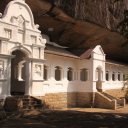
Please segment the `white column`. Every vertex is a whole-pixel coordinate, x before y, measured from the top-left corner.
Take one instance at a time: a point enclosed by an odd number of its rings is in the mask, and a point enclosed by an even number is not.
[[[63,80],[66,81],[67,81],[67,74],[68,68],[66,67],[64,67],[63,72]]]
[[[51,80],[55,80],[55,70],[56,68],[55,67],[51,65],[50,68],[51,78],[50,76]]]
[[[123,73],[120,73],[120,80],[123,81]]]
[[[19,81],[23,81],[22,76],[22,68],[25,66],[23,65],[18,65],[18,76],[17,77]]]
[[[118,81],[118,72],[115,72],[115,81]]]
[[[31,61],[27,61],[26,64],[26,71],[25,69],[26,73],[25,71],[26,76],[24,77],[26,77],[25,90],[25,95],[32,95],[32,65]]]
[[[112,71],[109,71],[109,81],[112,81]]]
[[[80,68],[79,70],[78,68],[76,77],[77,81],[80,81]]]

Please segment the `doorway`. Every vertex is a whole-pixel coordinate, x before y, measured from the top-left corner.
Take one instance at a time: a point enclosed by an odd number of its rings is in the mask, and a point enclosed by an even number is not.
[[[16,50],[12,52],[12,55],[16,56],[11,60],[11,95],[24,95],[26,90],[25,91],[26,82],[28,78],[28,76],[26,74],[26,60],[27,56],[23,51],[19,50]]]
[[[96,78],[97,76],[96,89],[101,92],[102,92],[102,84],[103,76],[103,72],[101,67],[98,67],[96,70]]]

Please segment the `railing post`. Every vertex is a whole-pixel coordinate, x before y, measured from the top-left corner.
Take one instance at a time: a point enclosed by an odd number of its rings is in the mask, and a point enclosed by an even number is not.
[[[126,103],[126,101],[124,97],[123,99],[123,107],[125,107]]]
[[[114,100],[112,102],[112,107],[115,111],[117,108],[117,102],[118,101]]]

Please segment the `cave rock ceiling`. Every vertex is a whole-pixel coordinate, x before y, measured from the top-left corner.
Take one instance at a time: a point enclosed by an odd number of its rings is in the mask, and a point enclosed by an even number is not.
[[[69,50],[74,53],[78,55],[80,51],[84,51],[84,49],[86,50],[90,48],[94,48],[97,44],[101,45],[105,53],[107,58],[110,59],[126,63],[128,63],[128,40],[117,32],[111,31],[104,26],[102,24],[102,27],[93,23],[81,20],[78,20],[68,15],[59,7],[53,4],[53,1],[47,0],[35,0],[26,0],[26,2],[30,7],[31,8],[34,15],[35,21],[35,23],[40,25],[40,29],[42,33],[43,34],[47,34],[50,38],[50,40],[59,44],[65,46],[69,47]],[[5,8],[5,7],[10,0],[0,0],[0,11],[2,14]]]

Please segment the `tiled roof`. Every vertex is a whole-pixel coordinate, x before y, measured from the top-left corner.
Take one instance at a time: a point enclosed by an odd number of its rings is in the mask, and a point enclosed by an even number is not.
[[[80,56],[81,59],[87,59],[91,57],[91,52],[92,54],[93,49],[89,49],[87,50],[82,54]]]
[[[75,58],[79,59],[79,57],[73,54],[67,50],[66,49],[66,48],[57,47],[50,44],[46,44],[45,53],[54,54],[62,56],[67,56],[68,57]]]

